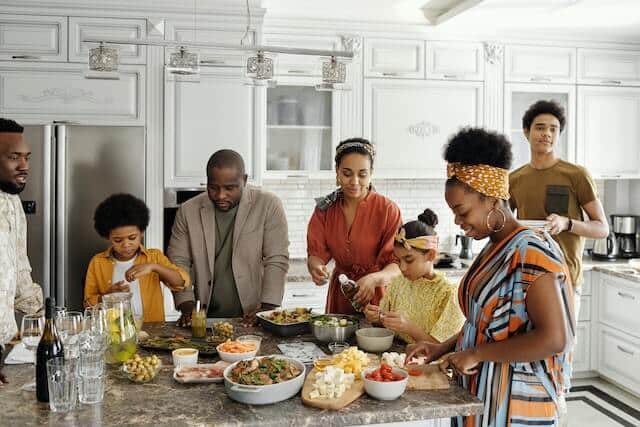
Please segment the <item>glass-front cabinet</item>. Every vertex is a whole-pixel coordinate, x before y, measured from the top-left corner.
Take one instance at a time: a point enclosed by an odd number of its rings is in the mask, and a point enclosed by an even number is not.
[[[339,92],[316,91],[315,86],[317,79],[301,78],[291,78],[284,80],[279,79],[276,87],[266,89],[266,143],[263,157],[265,161],[264,170],[264,177],[292,176],[315,176],[329,174],[333,169],[334,150],[338,141],[339,119]]]
[[[530,150],[529,143],[523,132],[522,125],[522,118],[524,114],[531,105],[540,100],[554,100],[564,107],[567,120],[564,131],[560,135],[557,146],[555,148],[556,152],[560,158],[571,162],[575,162],[575,115],[576,95],[575,86],[565,85],[546,85],[524,83],[520,84],[505,84],[504,123],[504,132],[512,143],[513,161],[511,169],[515,169],[529,162],[530,158]]]

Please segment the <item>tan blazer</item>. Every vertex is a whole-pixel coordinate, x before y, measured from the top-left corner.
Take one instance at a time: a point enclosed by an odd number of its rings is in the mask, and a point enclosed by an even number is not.
[[[261,303],[280,305],[283,297],[285,278],[289,264],[287,219],[281,202],[275,195],[247,185],[244,189],[236,217],[233,234],[232,268],[243,310],[246,313],[259,308]],[[173,293],[176,307],[186,301],[194,301],[194,293],[202,303],[208,305],[213,291],[215,242],[215,208],[206,191],[182,204],[177,212],[167,253],[170,260],[190,274],[193,289]]]

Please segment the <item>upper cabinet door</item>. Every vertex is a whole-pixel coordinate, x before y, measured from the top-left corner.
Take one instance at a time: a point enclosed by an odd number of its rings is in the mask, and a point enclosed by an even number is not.
[[[146,20],[142,19],[120,19],[77,17],[69,17],[69,24],[70,31],[69,38],[69,61],[74,62],[87,63],[89,50],[91,48],[99,45],[96,43],[83,43],[82,39],[86,37],[123,38],[146,38],[147,33],[146,28]],[[133,45],[119,45],[119,62],[123,64],[146,64],[146,47]]]
[[[82,64],[24,63],[0,63],[0,116],[4,115],[19,121],[32,122],[44,122],[54,120],[67,120],[82,123],[113,125],[145,125],[145,66],[123,65],[119,67],[119,80],[91,80],[83,78],[86,67]]]
[[[383,178],[429,178],[442,179],[446,178],[446,164],[442,157],[442,150],[449,137],[464,126],[483,126],[483,85],[479,82],[447,82],[376,79],[365,80],[364,109],[365,136],[375,144],[376,152],[375,176]]]
[[[60,62],[67,61],[67,18],[58,16],[5,15],[0,13],[0,60],[55,61]]]
[[[421,40],[368,39],[365,39],[365,77],[387,77],[421,79],[425,79],[425,42]]]
[[[566,123],[563,131],[559,136],[557,144],[554,150],[557,155],[564,160],[571,162],[575,162],[575,96],[576,92],[575,85],[549,85],[525,83],[507,83],[504,89],[504,132],[512,143],[512,151],[513,155],[512,170],[530,162],[530,146],[522,128],[522,118],[530,106],[540,100],[554,100],[564,107],[566,115]]]
[[[505,48],[505,81],[516,82],[559,83],[575,83],[576,79],[576,49],[572,48],[541,46],[526,46],[512,45]]]
[[[230,27],[219,23],[198,22],[195,32],[193,20],[168,20],[165,25],[165,39],[179,41],[193,41],[240,46],[240,41],[245,31],[244,27],[234,26]],[[208,48],[199,50],[201,65],[218,66],[223,67],[234,66],[239,67],[244,66],[243,53],[240,51]],[[255,32],[252,31],[248,34],[247,43],[250,44],[255,42]],[[175,52],[175,49],[169,48],[165,48],[165,54],[167,63],[171,53]]]
[[[326,36],[273,33],[267,33],[263,36],[265,45],[295,48],[300,48],[326,50],[344,50],[340,37],[338,35],[332,36]],[[279,75],[296,76],[321,76],[322,71],[321,66],[321,59],[317,57],[305,55],[296,55],[278,54],[277,59],[275,73]],[[348,74],[351,67],[348,67]]]
[[[247,172],[252,180],[255,180],[254,167],[254,88],[244,86],[235,69],[201,69],[199,84],[167,78],[165,85],[165,183],[166,187],[202,187],[206,185],[206,164],[210,156],[219,149],[231,148],[240,153],[244,159]]]
[[[426,79],[464,80],[469,80],[480,81],[484,79],[484,50],[481,43],[434,42],[427,42],[426,47]]]
[[[578,84],[592,84],[612,86],[640,86],[640,52],[617,50],[589,49],[578,49]]]
[[[578,91],[578,132],[577,136],[578,146],[578,161],[584,165],[594,177],[605,178],[635,178],[640,176],[640,111],[640,88],[597,87],[579,86]]]

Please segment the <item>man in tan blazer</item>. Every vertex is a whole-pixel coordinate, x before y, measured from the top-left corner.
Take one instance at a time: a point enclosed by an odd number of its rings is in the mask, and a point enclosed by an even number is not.
[[[247,177],[242,157],[234,150],[220,150],[213,154],[207,164],[207,192],[199,195],[182,204],[177,213],[167,253],[171,261],[189,272],[193,283],[193,289],[174,293],[175,306],[183,313],[177,325],[188,327],[191,322],[191,315],[196,298],[206,307],[208,317],[226,317],[253,316],[257,310],[272,308],[281,304],[289,258],[287,221],[281,201],[274,195],[246,184]]]

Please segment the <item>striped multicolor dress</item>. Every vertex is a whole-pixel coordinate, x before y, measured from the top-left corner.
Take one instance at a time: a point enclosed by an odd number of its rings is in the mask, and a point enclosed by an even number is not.
[[[479,255],[462,280],[459,290],[459,298],[462,310],[467,318],[457,342],[456,350],[461,351],[491,342],[506,340],[513,336],[532,330],[533,326],[527,314],[525,301],[528,287],[540,276],[549,272],[557,274],[567,318],[571,319],[569,304],[573,299],[568,273],[560,248],[548,234],[539,234],[529,229],[519,228],[501,242],[487,245]],[[569,388],[570,368],[570,353],[561,353],[536,362],[482,362],[476,375],[460,377],[460,384],[485,403],[482,415],[470,417],[458,417],[453,420],[453,426],[477,427],[486,426],[558,426],[557,406],[559,397]],[[573,322],[568,323],[570,337],[574,337]]]

